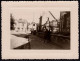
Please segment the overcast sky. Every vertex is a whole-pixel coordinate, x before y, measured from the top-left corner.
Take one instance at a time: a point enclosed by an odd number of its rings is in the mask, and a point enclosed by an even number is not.
[[[59,9],[51,9],[53,8],[49,9],[51,8],[45,8],[47,9],[43,8],[42,9],[40,8],[15,8],[11,9],[11,11],[12,15],[13,13],[14,18],[18,20],[21,19],[21,18],[26,20],[31,23],[33,21],[37,23],[39,23],[39,19],[41,15],[43,16],[42,20],[42,24],[43,24],[47,21],[47,17],[49,17],[50,21],[53,20],[54,20],[54,19],[48,11],[52,11],[51,12],[56,18],[57,19],[61,18],[60,17],[60,13]]]

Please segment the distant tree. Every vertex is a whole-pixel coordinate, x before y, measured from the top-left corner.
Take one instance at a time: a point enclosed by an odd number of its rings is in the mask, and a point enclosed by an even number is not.
[[[13,30],[14,30],[14,23],[15,25],[14,19],[11,13],[10,16],[10,29]]]

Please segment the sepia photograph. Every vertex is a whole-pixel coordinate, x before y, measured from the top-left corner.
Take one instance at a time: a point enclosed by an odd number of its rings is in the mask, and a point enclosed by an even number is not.
[[[11,49],[54,49],[52,50],[58,49],[60,50],[61,49],[65,50],[70,49],[70,11],[61,11],[57,10],[59,11],[52,10],[46,11],[48,10],[44,11],[27,11],[26,9],[22,10],[21,8],[21,11],[17,11],[20,9],[15,10],[17,9],[13,10],[11,14],[10,15],[10,28],[11,36],[10,34],[11,40],[10,38],[11,46],[10,45]]]
[[[19,2],[13,1],[15,2],[2,2],[2,34],[2,58],[5,59],[77,59],[78,57],[78,2],[76,1],[68,1],[63,2],[65,1],[47,2],[49,1],[43,2],[36,2],[38,1],[32,2]]]

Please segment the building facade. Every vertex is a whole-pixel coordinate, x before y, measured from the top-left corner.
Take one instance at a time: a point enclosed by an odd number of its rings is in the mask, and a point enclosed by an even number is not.
[[[26,20],[20,19],[18,20],[16,20],[14,25],[15,29],[15,31],[20,32],[26,33],[28,29],[28,22]]]

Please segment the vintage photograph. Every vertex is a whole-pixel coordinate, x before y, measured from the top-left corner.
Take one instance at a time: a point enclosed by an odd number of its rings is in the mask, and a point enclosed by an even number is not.
[[[11,12],[13,13],[10,13],[10,28],[11,36],[10,34],[11,39],[10,40],[11,44],[10,45],[11,49],[53,49],[53,50],[57,49],[61,50],[60,49],[66,50],[64,49],[70,49],[70,11],[66,11],[52,10],[46,11],[48,10],[43,11],[39,10],[41,11],[27,11],[26,9],[22,10],[24,9],[17,9],[16,11],[16,9]],[[20,10],[22,11],[17,11]]]
[[[50,1],[40,2],[42,1],[36,2],[38,1],[32,2],[28,1],[16,2],[17,1],[12,2],[8,1],[10,2],[2,2],[1,4],[2,10],[1,14],[2,24],[2,37],[1,46],[2,48],[1,53],[2,59],[78,59],[79,56],[78,51],[79,44],[78,31],[78,2],[76,1]]]

